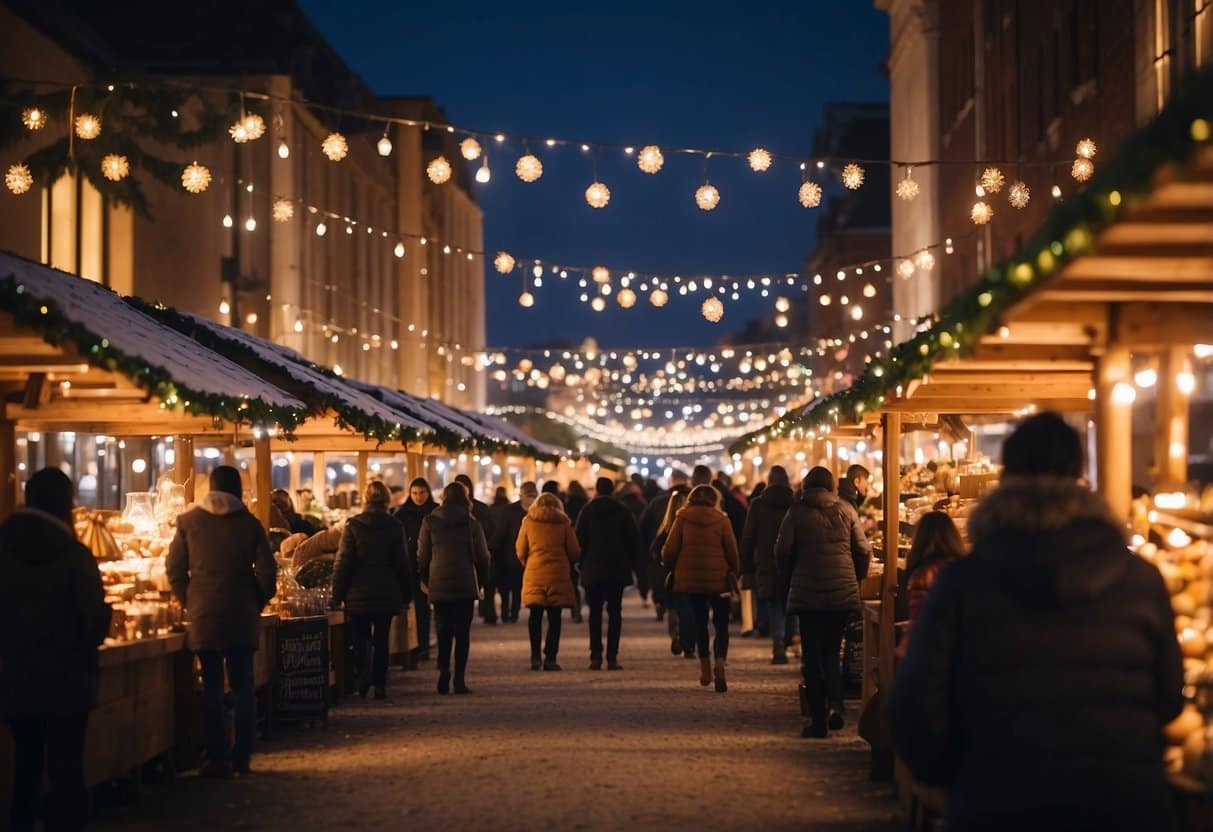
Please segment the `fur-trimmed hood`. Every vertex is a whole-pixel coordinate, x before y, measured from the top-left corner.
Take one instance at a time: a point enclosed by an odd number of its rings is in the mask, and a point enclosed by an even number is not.
[[[222,491],[210,491],[197,503],[198,507],[212,515],[219,516],[248,511],[240,497]]]
[[[568,517],[563,510],[541,504],[537,500],[527,512],[527,517],[533,521],[544,523],[553,523],[557,524],[570,522]]]
[[[687,523],[703,526],[713,526],[726,521],[727,517],[723,512],[712,506],[696,504],[684,506],[678,513],[678,518]]]
[[[1050,607],[1085,602],[1100,596],[1124,574],[1133,556],[1127,549],[1123,529],[1115,520],[1103,498],[1070,480],[1047,477],[1013,477],[1005,479],[999,488],[984,498],[970,517],[967,528],[974,545],[974,555],[988,560],[994,568],[1002,587],[1030,607]]]

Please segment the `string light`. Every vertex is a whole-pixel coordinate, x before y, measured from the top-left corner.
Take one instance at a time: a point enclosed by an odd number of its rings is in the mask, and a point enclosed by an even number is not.
[[[377,142],[376,146],[378,154],[382,157],[388,157],[391,155],[393,148],[393,144],[386,132]]]
[[[532,183],[538,180],[543,174],[543,166],[541,161],[534,155],[527,153],[518,159],[516,163],[515,170],[516,176],[525,183]]]
[[[798,193],[798,198],[801,205],[807,208],[814,208],[819,206],[822,200],[823,191],[821,187],[815,183],[810,181],[806,181],[800,187]]]
[[[990,222],[994,213],[992,207],[986,202],[979,200],[972,207],[970,213],[970,218],[974,225],[984,225]]]
[[[244,143],[258,139],[264,135],[266,128],[264,120],[261,116],[254,113],[247,113],[229,127],[229,134],[236,143]]]
[[[112,181],[118,182],[125,178],[129,173],[130,168],[129,163],[126,157],[118,154],[108,154],[101,160],[101,170],[104,177]]]
[[[46,124],[48,119],[45,111],[38,108],[28,108],[23,111],[21,118],[23,125],[31,131],[37,131],[43,128]]]
[[[927,249],[922,249],[914,255],[914,264],[918,270],[929,271],[933,269],[936,263],[934,255]]]
[[[321,145],[322,151],[329,160],[336,162],[343,160],[348,155],[349,147],[346,139],[341,133],[333,132],[326,136]]]
[[[988,193],[998,193],[1002,188],[1005,182],[1005,178],[1002,172],[996,167],[987,167],[982,173],[980,179],[982,188]]]
[[[704,211],[710,211],[715,209],[719,203],[720,199],[720,195],[718,189],[709,183],[706,183],[697,189],[695,196],[695,201],[698,207]]]
[[[7,170],[5,177],[5,184],[12,193],[16,195],[21,195],[26,193],[31,189],[34,180],[31,171],[25,164],[19,163],[10,166]]]
[[[499,273],[504,274],[508,274],[514,270],[516,263],[514,257],[507,252],[503,251],[497,253],[494,259],[494,266]]]
[[[434,184],[444,184],[451,178],[452,172],[452,168],[449,162],[445,157],[440,155],[428,163],[426,170],[427,176]]]
[[[397,242],[393,250],[394,255],[399,259],[405,257],[406,250],[403,242]]]
[[[664,163],[664,157],[659,147],[655,145],[646,145],[641,150],[637,158],[637,165],[640,170],[648,174],[655,174],[660,171]]]
[[[487,184],[491,179],[491,172],[487,160],[487,154],[483,159],[481,166],[476,170],[475,179],[479,184]]]
[[[701,312],[704,318],[710,322],[715,323],[719,322],[723,316],[724,312],[724,305],[717,297],[713,296],[706,299],[701,306]]]
[[[272,205],[271,214],[272,218],[275,222],[284,223],[290,221],[294,216],[295,211],[294,205],[290,200],[282,198],[277,198]]]
[[[617,296],[617,302],[621,308],[627,309],[634,306],[637,298],[635,292],[629,288],[625,288],[620,290]]]
[[[211,174],[208,168],[195,161],[184,168],[181,179],[183,188],[190,193],[195,194],[205,192],[211,181]]]
[[[87,140],[94,140],[100,135],[102,126],[100,118],[90,113],[84,113],[77,117],[75,121],[75,130],[76,134],[80,139]]]
[[[610,197],[610,189],[604,184],[595,180],[585,191],[585,197],[588,204],[595,209],[600,209],[605,207],[609,203]]]
[[[665,306],[669,299],[668,293],[664,290],[660,288],[656,288],[650,294],[649,299],[652,306],[656,308],[660,308]]]
[[[605,299],[601,296],[595,296],[591,302],[591,308],[596,312],[602,312],[606,307]]]
[[[285,140],[280,140],[277,149],[277,154],[279,158],[284,160],[289,158],[290,154],[290,150],[289,146]]]
[[[785,297],[779,296],[775,302],[775,309],[779,312],[787,312],[790,308],[790,301]]]
[[[912,259],[908,258],[899,261],[896,268],[899,276],[904,279],[908,279],[914,275],[916,268]]]
[[[1078,158],[1093,159],[1097,152],[1097,147],[1095,142],[1089,138],[1083,138],[1077,142],[1075,153]]]
[[[257,224],[255,218],[250,216],[245,221],[244,226],[246,230],[250,232],[255,231]]]
[[[749,165],[752,170],[756,172],[762,172],[766,171],[771,167],[772,161],[771,154],[766,150],[760,147],[753,150],[748,154],[747,159]]]
[[[479,142],[475,138],[469,137],[463,140],[460,144],[460,152],[464,159],[471,161],[478,159],[482,154],[482,148]]]
[[[528,291],[524,291],[519,297],[518,301],[520,305],[525,308],[529,308],[533,306],[535,302],[535,299],[532,293]]]
[[[860,188],[863,184],[865,175],[862,167],[854,163],[849,163],[843,168],[842,175],[842,180],[843,184],[847,189],[856,190]]]
[[[1020,180],[1012,184],[1008,192],[1008,201],[1013,208],[1022,209],[1026,207],[1030,201],[1031,193],[1027,184]]]
[[[1086,182],[1094,175],[1094,163],[1088,157],[1080,157],[1075,159],[1071,168],[1071,174],[1074,179],[1079,182]]]
[[[896,196],[904,201],[911,201],[919,194],[920,190],[919,184],[912,177],[912,168],[907,167],[904,176],[898,183],[895,190]]]

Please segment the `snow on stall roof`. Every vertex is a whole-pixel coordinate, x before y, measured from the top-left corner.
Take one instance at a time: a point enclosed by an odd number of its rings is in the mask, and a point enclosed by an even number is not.
[[[408,429],[430,433],[435,429],[433,424],[416,417],[409,412],[394,408],[359,388],[353,383],[331,377],[322,372],[311,362],[295,350],[229,326],[223,325],[189,313],[177,313],[218,338],[250,350],[262,361],[282,372],[295,381],[309,386],[324,395],[336,398],[343,407],[358,410],[365,414]]]
[[[570,455],[570,450],[540,440],[531,436],[521,429],[507,421],[480,413],[469,413],[469,415],[495,434],[517,443],[528,445],[542,454],[554,456],[566,457]]]
[[[443,429],[463,439],[472,439],[478,437],[480,432],[469,429],[465,421],[451,419],[426,406],[428,401],[419,397],[387,387],[351,379],[347,382],[359,390],[378,398],[390,407],[432,424],[436,424]]]
[[[195,341],[130,306],[115,292],[97,283],[29,261],[6,252],[0,252],[0,276],[11,276],[30,297],[53,303],[66,318],[107,339],[113,349],[163,370],[175,383],[198,393],[238,399],[259,399],[270,406],[306,410],[304,403],[220,355],[202,347]]]

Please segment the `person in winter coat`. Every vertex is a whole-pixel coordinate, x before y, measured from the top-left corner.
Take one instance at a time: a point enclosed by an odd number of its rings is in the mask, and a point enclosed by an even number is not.
[[[419,660],[428,661],[430,657],[431,629],[431,618],[430,601],[420,586],[418,555],[418,547],[423,520],[439,505],[434,500],[427,480],[419,477],[411,481],[407,500],[393,515],[403,524],[406,536],[407,553],[413,581],[413,602],[417,632]]]
[[[360,694],[364,699],[373,683],[375,699],[385,699],[389,649],[389,637],[392,621],[411,600],[412,583],[407,560],[405,537],[403,525],[389,513],[391,496],[385,484],[376,481],[368,484],[364,501],[365,511],[347,521],[338,550],[333,573],[331,604],[335,607],[343,604],[353,634],[355,662]]]
[[[569,484],[565,498],[565,510],[571,522],[576,525],[580,512],[589,502],[590,498],[585,489],[580,482],[572,481]]]
[[[735,537],[739,539],[743,532],[747,512],[745,507],[733,492],[731,478],[723,472],[718,472],[713,484],[721,496],[720,508],[729,518]]]
[[[664,598],[669,605],[667,611],[668,634],[671,640],[671,653],[676,656],[681,655],[694,659],[697,632],[694,617],[685,595],[664,589],[669,572],[662,562],[662,550],[672,528],[677,515],[685,505],[689,491],[674,490],[669,496],[666,506],[666,513],[649,550],[650,558],[660,566],[661,572],[655,575],[655,584],[663,587]]]
[[[787,471],[781,466],[774,466],[770,471],[768,485],[751,504],[739,545],[739,551],[743,572],[754,591],[760,610],[759,618],[769,620],[773,652],[772,665],[787,665],[787,600],[786,579],[780,577],[775,560],[775,546],[783,520],[794,501]]]
[[[1043,413],[1026,419],[1004,443],[1002,485],[984,497],[966,525],[973,545],[971,554],[948,565],[939,575],[914,626],[910,648],[892,687],[890,718],[895,747],[916,778],[947,789],[949,830],[1162,830],[1175,828],[1174,812],[1161,761],[1162,730],[1182,709],[1183,670],[1168,592],[1157,569],[1126,549],[1124,518],[1114,517],[1103,499],[1078,483],[1083,469],[1081,436],[1054,413]]]
[[[635,475],[631,479],[618,485],[615,492],[617,500],[626,507],[632,516],[634,525],[638,527],[646,507],[646,503],[643,497],[643,479]],[[635,573],[635,583],[644,607],[648,608],[650,604],[649,598],[651,589],[648,568],[638,562],[634,565]]]
[[[672,495],[680,491],[684,496],[690,491],[686,472],[676,469],[670,475],[671,486],[669,490],[658,494],[647,504],[638,524],[641,545],[644,552],[652,552],[655,540],[666,516],[666,511]],[[660,560],[660,547],[657,547],[657,558],[650,557],[648,561],[649,582],[653,597],[658,621],[662,620],[671,605],[671,599],[667,597],[663,584],[665,570]]]
[[[461,474],[456,476],[454,481],[464,485],[471,501],[473,515],[480,525],[487,541],[492,540],[495,532],[492,512],[487,504],[475,498],[475,490],[469,475]],[[496,606],[496,576],[490,562],[490,571],[481,577],[487,590],[484,599],[479,601],[479,615],[486,624],[495,625],[499,622]]]
[[[858,511],[866,500],[870,484],[870,471],[862,465],[852,464],[847,470],[845,476],[838,482],[838,493],[840,497],[848,502]]]
[[[263,527],[243,504],[240,473],[232,466],[219,466],[210,473],[210,491],[194,508],[180,515],[164,566],[175,598],[185,607],[189,621],[189,641],[201,664],[203,683],[202,699],[207,758],[201,774],[211,777],[229,777],[232,772],[249,773],[256,719],[252,655],[260,645],[260,614],[276,591],[276,565]],[[235,701],[235,746],[229,747],[224,717],[224,667]]]
[[[282,489],[275,489],[271,494],[271,501],[275,509],[280,515],[285,528],[292,534],[306,534],[310,536],[318,530],[312,523],[297,512],[289,492]]]
[[[88,715],[96,703],[99,671],[97,650],[110,628],[111,609],[106,605],[100,575],[93,555],[76,538],[72,516],[73,490],[71,481],[59,469],[46,468],[33,475],[25,485],[25,506],[17,508],[0,527],[0,637],[0,721],[7,723],[13,740],[12,796],[9,819],[13,830],[34,830],[42,800],[44,759],[50,759],[46,829],[85,829],[88,813],[83,757]]]
[[[523,568],[515,552],[515,546],[523,520],[538,495],[538,490],[534,482],[526,482],[519,487],[519,501],[511,503],[507,499],[492,506],[494,534],[490,541],[490,547],[497,579],[497,589],[501,599],[502,622],[515,623],[519,620]]]
[[[700,684],[705,687],[713,681],[712,654],[716,659],[714,676],[716,692],[727,691],[726,667],[729,641],[728,629],[731,606],[729,575],[740,575],[740,566],[736,541],[728,517],[719,509],[720,494],[712,485],[704,485],[691,490],[686,506],[679,512],[662,550],[663,561],[673,573],[674,592],[688,594],[696,623],[700,668]],[[713,650],[709,653],[708,616],[710,610],[715,634]]]
[[[530,610],[529,629],[531,645],[531,670],[540,670],[540,650],[544,613],[548,619],[547,639],[543,646],[542,670],[561,671],[557,659],[561,630],[562,609],[575,604],[574,586],[571,575],[571,567],[579,559],[580,549],[576,535],[558,496],[544,493],[538,497],[523,520],[516,543],[516,555],[524,567],[522,601]]]
[[[426,518],[422,525],[419,547],[419,560],[421,580],[434,606],[438,633],[438,693],[445,695],[451,688],[451,654],[454,647],[454,694],[471,693],[466,684],[466,670],[470,649],[470,629],[477,597],[486,594],[484,578],[491,566],[484,531],[475,517],[466,487],[453,481],[442,492],[443,503]]]
[[[840,650],[847,619],[860,609],[859,582],[867,573],[872,552],[854,507],[835,494],[833,475],[823,467],[813,467],[805,478],[801,499],[792,505],[783,519],[775,549],[779,573],[789,583],[788,612],[799,616],[802,641],[802,671],[811,720],[802,730],[802,737],[826,737],[828,728],[836,731],[844,726]]]
[[[602,477],[596,481],[596,497],[583,508],[576,524],[576,535],[581,549],[580,576],[589,609],[590,670],[601,670],[603,657],[602,624],[603,606],[607,608],[608,624],[606,654],[608,670],[622,670],[618,657],[622,628],[622,596],[624,588],[632,584],[633,569],[638,569],[639,535],[633,516],[623,504],[613,498],[614,484],[610,478]]]
[[[929,592],[942,569],[949,563],[965,554],[965,545],[951,517],[943,511],[932,511],[922,516],[915,529],[912,543],[907,559],[904,593],[906,597],[906,619],[898,614],[899,620],[909,620],[910,626],[897,648],[898,655],[903,656],[908,649],[914,621],[918,619]]]

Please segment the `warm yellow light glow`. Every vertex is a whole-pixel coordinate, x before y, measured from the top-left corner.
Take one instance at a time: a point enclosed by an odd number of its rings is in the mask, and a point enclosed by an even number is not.
[[[520,305],[525,308],[529,308],[533,306],[535,302],[534,296],[528,291],[524,291],[519,297],[518,301]]]
[[[984,225],[990,222],[994,214],[992,207],[988,203],[979,200],[975,202],[971,209],[970,215],[972,222],[976,225]]]
[[[1175,381],[1177,389],[1184,395],[1190,395],[1195,391],[1196,381],[1194,374],[1189,371],[1182,371],[1176,374]]]
[[[914,255],[914,264],[918,270],[929,271],[933,269],[936,263],[934,255],[927,249],[922,249]]]
[[[101,119],[95,115],[88,113],[84,113],[77,117],[75,121],[75,130],[76,134],[80,139],[87,140],[92,140],[97,138],[101,132]]]
[[[620,306],[625,309],[630,308],[636,303],[636,294],[631,288],[623,288],[617,295],[617,301]]]
[[[504,274],[508,274],[514,270],[516,263],[515,258],[507,252],[503,251],[497,253],[494,259],[494,266],[499,273]]]
[[[996,193],[1001,190],[1005,182],[1005,178],[1001,171],[995,167],[987,167],[982,173],[980,179],[981,185],[984,190],[989,193]]]
[[[480,144],[475,138],[469,137],[463,140],[460,144],[460,152],[464,159],[471,161],[480,158],[483,152]]]
[[[1094,163],[1088,158],[1081,157],[1074,160],[1071,170],[1071,175],[1076,181],[1085,182],[1092,178],[1094,171]]]
[[[724,305],[719,299],[713,296],[706,299],[701,306],[701,312],[704,318],[710,322],[715,323],[720,321],[724,313]]]
[[[195,161],[184,168],[182,175],[182,185],[188,192],[197,194],[206,190],[211,180],[211,174],[208,168]]]
[[[592,207],[598,209],[604,208],[609,202],[610,198],[610,190],[605,184],[596,181],[586,188],[585,195],[586,201]]]
[[[1140,388],[1144,389],[1153,387],[1157,381],[1157,373],[1155,369],[1151,368],[1146,368],[1136,373],[1134,377],[1135,384]]]
[[[697,190],[695,194],[695,202],[700,209],[706,211],[711,211],[719,204],[720,196],[718,189],[709,183],[701,186]]]
[[[129,171],[129,163],[126,157],[118,154],[108,154],[101,160],[101,170],[104,177],[115,182],[120,181],[128,175]]]
[[[899,261],[896,268],[899,276],[904,279],[907,279],[913,276],[916,270],[913,260],[909,258],[906,258]]]
[[[748,154],[747,160],[752,170],[756,172],[762,172],[767,170],[771,167],[772,161],[771,153],[762,148],[756,148]]]
[[[31,171],[26,165],[19,163],[10,166],[7,170],[5,177],[5,183],[8,188],[13,194],[18,195],[24,194],[30,190],[33,184],[33,177]]]
[[[1117,382],[1114,386],[1112,392],[1112,400],[1115,405],[1125,407],[1132,405],[1136,398],[1136,390],[1131,384],[1124,382]]]
[[[342,134],[334,132],[327,135],[322,142],[322,151],[329,160],[336,162],[340,161],[346,157],[349,149],[347,140]]]
[[[1078,158],[1093,159],[1097,152],[1097,145],[1091,138],[1083,138],[1077,143],[1075,153]]]
[[[376,147],[378,154],[383,157],[387,157],[391,155],[394,146],[389,138],[386,134],[378,140]]]
[[[446,182],[451,178],[452,172],[452,168],[449,162],[445,157],[440,155],[428,163],[426,170],[427,176],[434,184],[442,184]]]
[[[798,193],[798,200],[805,208],[814,208],[820,205],[822,198],[822,190],[820,186],[813,182],[806,181],[800,187]]]
[[[896,187],[896,196],[904,201],[909,201],[914,199],[920,192],[920,186],[912,177],[912,169],[907,168],[905,175],[898,183]]]
[[[38,108],[28,108],[23,111],[22,116],[22,122],[25,127],[31,131],[36,131],[41,129],[47,124],[47,116],[46,112]]]
[[[535,156],[529,153],[524,155],[517,160],[515,168],[516,176],[524,182],[531,183],[539,179],[543,173],[543,166],[541,161]]]
[[[1008,190],[1008,201],[1015,209],[1023,209],[1028,205],[1031,195],[1029,187],[1022,181],[1015,181]]]
[[[637,165],[641,171],[650,174],[654,174],[660,171],[664,163],[664,157],[659,147],[655,145],[647,145],[642,148],[637,158]]]
[[[274,201],[272,208],[272,217],[275,222],[284,223],[292,219],[294,215],[294,205],[290,200],[283,198],[279,198]]]
[[[597,312],[601,312],[605,309],[606,305],[605,299],[601,296],[595,296],[592,300],[590,305],[593,310]]]
[[[668,301],[668,293],[662,289],[659,288],[652,291],[649,298],[651,305],[658,308],[665,306]]]
[[[842,175],[842,181],[845,187],[852,190],[856,190],[861,187],[864,181],[864,172],[863,168],[856,164],[850,163],[843,168]]]

